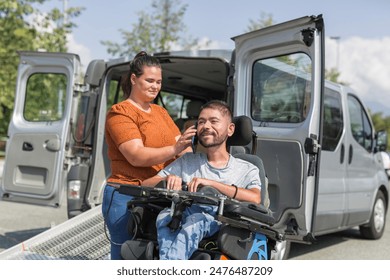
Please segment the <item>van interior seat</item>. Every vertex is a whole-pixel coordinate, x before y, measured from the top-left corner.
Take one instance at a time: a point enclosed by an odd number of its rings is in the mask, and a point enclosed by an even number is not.
[[[204,102],[199,100],[192,100],[190,101],[189,101],[186,108],[186,112],[187,118],[180,118],[175,121],[175,122],[178,127],[182,132],[186,130],[188,127],[192,126],[196,122],[200,112],[201,108],[204,104]]]

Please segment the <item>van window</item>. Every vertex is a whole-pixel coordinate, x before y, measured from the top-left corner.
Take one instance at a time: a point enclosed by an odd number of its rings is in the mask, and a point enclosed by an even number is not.
[[[310,105],[310,99],[311,61],[307,55],[302,53],[296,53],[277,57],[264,59],[256,61],[253,65],[251,104],[252,119],[259,121],[264,122],[298,123],[304,121],[307,115]]]
[[[372,134],[373,132],[367,115],[364,109],[359,101],[352,95],[348,95],[348,104],[351,126],[351,131],[353,136],[356,141],[368,151],[371,152],[373,144]]]
[[[173,120],[184,117],[183,114],[183,107],[187,106],[189,100],[185,100],[183,95],[168,92],[162,91],[161,90],[160,95],[157,99],[157,104],[165,108],[166,109]],[[184,107],[184,111],[185,113],[185,109]]]
[[[323,134],[323,138],[322,149],[329,151],[334,151],[336,148],[341,137],[343,129],[343,116],[341,102],[341,96],[337,92],[332,90],[328,88],[325,88],[324,105],[324,117]]]
[[[44,73],[35,73],[28,78],[26,89],[26,97],[23,113],[25,120],[33,122],[48,121],[57,121],[61,119],[65,108],[65,104],[67,81],[66,75],[62,74]]]
[[[120,81],[112,79],[113,80],[109,80],[107,94],[107,110],[109,110],[112,106],[113,105],[123,100],[124,96],[123,90],[121,86],[120,85]]]

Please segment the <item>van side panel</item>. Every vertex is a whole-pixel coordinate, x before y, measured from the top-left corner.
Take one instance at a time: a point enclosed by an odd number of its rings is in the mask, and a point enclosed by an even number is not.
[[[303,161],[300,151],[302,148],[299,142],[280,141],[276,139],[268,140],[259,140],[258,143],[260,157],[267,160],[264,161],[265,168],[269,182],[268,188],[270,200],[270,209],[274,212],[274,216],[278,221],[286,207],[299,208],[302,204],[302,191],[300,187],[300,183],[303,179],[302,169]]]

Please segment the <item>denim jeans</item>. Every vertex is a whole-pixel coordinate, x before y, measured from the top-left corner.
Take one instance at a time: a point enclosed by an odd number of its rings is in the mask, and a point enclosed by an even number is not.
[[[114,187],[107,185],[105,186],[103,199],[102,206],[102,213],[107,227],[110,235],[111,247],[111,260],[121,260],[122,258],[120,253],[121,249],[121,245],[126,241],[133,237],[128,233],[127,228],[128,221],[130,217],[130,214],[127,208],[127,202],[133,198],[128,195],[124,195],[119,193]]]
[[[159,252],[160,260],[188,260],[191,256],[198,248],[199,243],[203,238],[213,236],[220,228],[220,223],[215,218],[217,208],[216,206],[196,205],[195,204],[183,210],[183,216],[181,226],[177,230],[172,232],[168,225],[172,218],[171,215],[171,209],[167,208],[161,211],[158,216],[156,222],[158,236]]]

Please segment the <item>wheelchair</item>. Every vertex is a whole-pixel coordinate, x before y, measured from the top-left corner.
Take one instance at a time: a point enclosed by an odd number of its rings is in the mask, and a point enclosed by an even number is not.
[[[194,203],[208,205],[214,205],[218,208],[216,219],[222,223],[221,229],[216,235],[201,241],[198,249],[190,259],[221,260],[267,260],[277,258],[278,242],[283,240],[283,235],[271,228],[275,222],[271,212],[262,205],[237,201],[219,193],[212,188],[205,186],[197,192],[177,191],[157,187],[153,188],[140,186],[122,185],[118,191],[130,196],[134,199],[128,201],[127,207],[131,214],[127,231],[134,237],[122,244],[121,251],[122,258],[128,260],[158,260],[158,252],[157,235],[155,223],[158,213],[166,207],[171,207],[172,219],[169,226],[173,231],[179,228],[184,209]]]
[[[153,188],[134,185],[122,185],[118,188],[120,193],[129,195],[133,198],[128,201],[127,210],[131,213],[128,226],[129,234],[134,238],[125,242],[121,248],[122,259],[133,260],[158,260],[158,248],[156,227],[155,223],[158,213],[163,209],[171,207],[172,222],[168,225],[173,231],[178,229],[184,209],[194,203],[217,206],[216,220],[220,221],[222,225],[218,233],[211,237],[201,241],[197,250],[190,259],[217,260],[229,259],[236,260],[259,260],[280,259],[284,234],[271,227],[276,223],[269,206],[269,201],[266,176],[262,162],[253,149],[251,153],[244,146],[253,141],[253,130],[251,120],[244,115],[233,119],[236,126],[235,133],[228,139],[228,146],[234,156],[251,162],[259,168],[259,173],[262,184],[262,201],[260,205],[247,202],[241,202],[226,196],[209,187],[205,186],[197,192],[189,192],[184,189],[180,191],[169,190],[164,187],[165,181]]]

